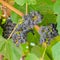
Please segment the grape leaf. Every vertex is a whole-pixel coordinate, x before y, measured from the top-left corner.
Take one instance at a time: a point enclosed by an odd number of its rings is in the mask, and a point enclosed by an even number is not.
[[[50,60],[53,60],[52,49],[52,48],[56,43],[60,42],[60,36],[58,36],[54,38],[51,42],[46,51],[47,55],[52,59]]]
[[[44,60],[51,60],[51,58],[46,54],[45,53]]]
[[[39,59],[35,54],[31,53],[30,53],[26,56],[25,60],[39,60]]]
[[[50,0],[48,0],[44,1],[46,0],[39,1],[41,0],[37,0],[36,5],[31,5],[31,3],[28,7],[28,12],[33,11],[39,11],[43,16],[43,22],[40,24],[45,25],[47,25],[52,22],[52,23],[56,23],[56,16],[54,14],[53,9],[54,3]],[[16,8],[25,14],[26,11],[25,6],[26,5],[20,6],[19,5],[15,3],[14,6]],[[11,17],[13,22],[17,23],[17,21],[21,18],[15,13],[11,13]],[[48,23],[46,23],[47,20]],[[34,0],[32,0],[32,1],[33,1]]]
[[[29,6],[29,11],[35,10],[40,12],[43,16],[43,19],[41,24],[38,25],[47,25],[51,23],[56,23],[56,15],[54,15],[54,13],[53,9],[54,3],[53,4],[52,0],[44,0],[40,1],[42,0],[37,0],[37,5],[35,5],[31,6],[33,5]]]
[[[23,52],[23,54],[27,55],[27,54],[29,51],[29,47],[27,43],[23,44],[20,44],[21,48]]]
[[[18,23],[19,17],[15,12],[11,12],[11,18],[13,22],[14,23]]]
[[[37,1],[36,5],[29,5],[29,11],[32,10],[36,10],[42,12],[42,14],[51,13],[53,11],[53,7],[54,3],[50,0],[44,0],[40,1],[42,0],[37,0]]]
[[[0,17],[2,14],[2,10],[0,8]]]
[[[11,18],[14,23],[18,23],[18,21],[19,21],[21,17],[17,14],[15,12],[11,11]],[[14,6],[15,8],[24,13],[25,13],[25,5],[23,6],[19,6],[19,5],[15,3]]]
[[[5,45],[5,40],[1,35],[0,38],[0,52],[1,54],[3,50]]]
[[[40,36],[36,30],[34,30],[34,36],[30,31],[27,36],[27,40],[30,44],[31,42],[37,44],[39,43]]]
[[[31,48],[31,53],[35,54],[38,58],[42,58],[41,57],[44,51],[44,48],[41,46],[33,46],[35,47]],[[49,56],[45,53],[44,58],[44,60],[51,60]]]
[[[5,40],[5,39],[1,37],[0,40],[1,40],[0,43],[1,44],[0,47],[0,53],[4,55],[8,60],[19,60],[22,55],[22,53],[21,49],[15,46],[11,40]]]
[[[11,11],[11,18],[13,22],[14,23],[18,23],[19,19],[20,21],[20,16],[15,13],[16,12]],[[19,5],[15,4],[14,3],[14,7],[19,10],[20,10],[20,9]]]
[[[60,35],[60,25],[57,25],[58,34]]]
[[[22,53],[21,49],[17,48],[11,41],[10,39],[6,44],[6,49],[5,53],[6,51],[6,56],[7,56],[9,60],[19,60],[22,54],[20,53]]]
[[[51,47],[56,44],[56,43],[60,41],[60,36],[59,35],[57,36],[53,39],[52,40],[50,45]]]
[[[36,4],[36,0],[15,0],[15,1],[18,5],[22,6],[27,3],[30,5],[31,3],[32,5]]]
[[[51,48],[53,46],[48,46],[46,52],[47,56],[52,60],[53,60],[53,58]]]
[[[56,0],[56,3],[54,5],[54,9],[53,9],[55,13],[56,14],[60,14],[60,0]]]
[[[35,5],[36,4],[36,0],[27,0],[26,2],[30,5]]]
[[[3,29],[0,27],[0,35],[2,36]]]
[[[25,2],[25,0],[15,0],[15,2],[19,5],[23,6]]]
[[[38,57],[40,58],[42,56],[44,49],[44,48],[40,46],[41,47],[37,46],[35,46],[31,48],[31,53],[33,53]]]
[[[55,14],[51,13],[50,14],[48,13],[44,15],[43,18],[42,23],[39,24],[42,25],[48,25],[52,23],[56,24],[56,20],[57,16]]]
[[[57,27],[58,33],[60,36],[60,15],[58,15],[57,18]]]
[[[56,43],[52,48],[52,52],[54,60],[59,60],[60,58],[60,42]]]

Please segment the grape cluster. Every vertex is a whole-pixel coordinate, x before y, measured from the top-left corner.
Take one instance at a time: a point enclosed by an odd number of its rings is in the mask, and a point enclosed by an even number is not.
[[[24,21],[24,25],[27,26],[29,27],[27,28],[33,28],[34,26],[35,25],[36,25],[42,22],[42,17],[43,17],[40,13],[36,11],[33,11],[31,12],[27,15],[23,16]]]
[[[38,25],[37,24],[42,22],[42,16],[39,12],[35,11],[31,12],[27,15],[25,15],[21,18],[24,19],[22,21],[22,25],[21,23],[19,24],[18,25],[18,26],[13,34],[11,38],[12,38],[13,42],[17,45],[15,46],[19,46],[20,43],[25,43],[27,39],[26,38],[28,32],[32,32],[34,35],[33,29],[34,25]],[[7,39],[16,25],[16,24],[12,22],[10,16],[6,21],[6,23],[1,26],[3,29],[3,37]]]
[[[27,38],[26,40],[27,34],[28,32],[32,32],[34,34],[33,30],[31,29],[27,30],[25,29],[24,31],[23,27],[20,26],[22,25],[18,25],[17,29],[16,30],[13,34],[12,36],[13,42],[17,45],[15,46],[19,46],[21,42],[22,43],[26,43],[26,42]]]
[[[26,41],[26,36],[22,33],[24,32],[16,31],[12,36],[13,42],[17,45],[15,46],[19,46],[20,43],[25,43]]]
[[[35,11],[31,12],[29,13],[31,14],[25,15],[22,17],[24,21],[22,24],[19,24],[16,30],[12,36],[13,42],[17,44],[15,45],[19,46],[20,43],[25,43],[27,39],[26,38],[28,32],[32,32],[34,35],[33,29],[34,25],[38,25],[36,24],[41,23],[42,19],[42,17],[39,12],[33,12]]]
[[[12,23],[10,16],[6,21],[6,23],[0,26],[3,28],[3,37],[7,39],[11,33],[14,28],[16,24],[14,23]]]
[[[46,42],[48,44],[50,44],[51,40],[58,35],[58,32],[56,28],[57,25],[55,24],[51,24],[48,26],[41,26],[40,29],[39,33],[40,35],[40,43],[43,44],[41,43]]]

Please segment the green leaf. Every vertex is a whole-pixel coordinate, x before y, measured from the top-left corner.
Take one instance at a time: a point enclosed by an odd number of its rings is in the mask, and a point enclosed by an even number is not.
[[[15,1],[18,5],[23,6],[25,2],[25,0],[15,0]]]
[[[0,17],[2,14],[2,10],[0,8]]]
[[[48,46],[46,52],[47,56],[52,60],[53,60],[53,58],[51,48],[53,46]]]
[[[13,22],[14,23],[18,23],[19,17],[15,12],[11,12],[11,18]]]
[[[47,54],[51,59],[52,60],[53,60],[52,49],[52,48],[56,43],[60,42],[60,36],[58,36],[53,39],[48,47],[46,52]]]
[[[53,7],[54,3],[53,4],[51,0],[37,0],[37,1],[36,5],[32,5],[34,6],[30,5],[29,7],[29,11],[34,10],[36,10],[42,13],[42,14],[51,13],[53,11]]]
[[[4,48],[5,44],[5,40],[1,35],[0,37],[0,53]]]
[[[14,45],[12,41],[10,40],[9,39],[6,43],[6,52],[5,50],[7,58],[10,60],[19,60],[22,55],[22,53],[21,49],[20,49]]]
[[[3,29],[0,27],[0,35],[2,36]]]
[[[56,24],[56,18],[57,16],[55,14],[51,13],[46,13],[43,17],[42,23],[39,24],[42,25],[47,25],[52,23]]]
[[[31,49],[31,53],[35,54],[38,58],[41,58],[43,54],[45,48],[44,48],[40,46],[35,46]],[[44,59],[45,60],[51,60],[51,59],[45,52]]]
[[[31,42],[37,44],[39,43],[40,36],[36,30],[34,30],[34,35],[30,32],[28,33],[27,40],[30,44]]]
[[[17,14],[15,12],[11,11],[11,18],[13,22],[14,23],[18,23],[18,21],[19,21],[21,17]],[[24,13],[25,11],[25,6],[22,7],[15,3],[14,6],[15,8]]]
[[[18,23],[18,22],[20,18],[20,16],[15,13],[16,12],[11,11],[11,18],[13,22],[14,23]],[[19,10],[20,9],[19,5],[15,4],[14,3],[14,7]]]
[[[22,55],[22,51],[21,48],[16,47],[11,40],[5,40],[5,39],[1,37],[0,40],[1,38],[0,45],[1,43],[0,48],[0,53],[4,55],[8,60],[19,60]]]
[[[29,51],[29,47],[27,43],[23,44],[20,45],[23,52],[23,54],[27,54]]]
[[[26,60],[39,60],[39,59],[35,54],[29,53],[25,59]]]
[[[31,3],[28,7],[28,12],[33,11],[39,11],[43,16],[43,22],[40,24],[45,25],[47,25],[52,22],[52,23],[56,23],[56,16],[54,14],[53,9],[54,3],[50,0],[44,0],[40,1],[42,0],[37,0],[36,5],[31,5]],[[25,14],[26,13],[25,4],[23,6],[19,6],[19,5],[15,3],[14,6],[16,8]],[[21,18],[19,17],[18,16],[15,12],[14,14],[12,13],[11,13],[12,19],[13,22],[17,23],[17,21]],[[36,1],[34,0],[25,0],[29,2],[30,1]],[[47,20],[48,23],[46,23]],[[17,0],[17,2],[18,2],[18,1]]]
[[[15,0],[15,1],[18,5],[22,6],[27,3],[30,5],[30,4],[35,5],[36,4],[36,0]]]
[[[60,25],[57,25],[58,34],[60,35]]]
[[[60,21],[60,15],[57,16],[57,20],[56,20],[58,25],[60,25],[59,23]]]
[[[46,54],[45,53],[44,60],[51,60],[51,58]]]
[[[60,36],[60,15],[58,15],[57,18],[57,27],[58,33]]]
[[[60,0],[56,0],[56,3],[54,5],[54,10],[55,14],[60,14]]]
[[[49,25],[47,24],[54,23],[55,25],[56,21],[56,15],[55,15],[53,10],[54,2],[53,4],[52,0],[37,0],[37,4],[33,6],[31,4],[29,7],[29,11],[31,11],[35,10],[40,12],[43,16],[42,23],[38,24],[41,25]]]
[[[31,53],[35,54],[36,56],[40,58],[42,56],[44,49],[44,48],[40,46],[41,47],[37,46],[35,46],[31,48]]]
[[[60,41],[60,36],[56,36],[51,42],[50,46],[52,47],[54,45],[58,42]]]
[[[60,58],[60,42],[56,43],[52,48],[52,52],[54,60],[59,60]]]
[[[35,5],[36,4],[36,0],[26,0],[29,2],[26,2],[30,5],[31,3],[31,5]]]

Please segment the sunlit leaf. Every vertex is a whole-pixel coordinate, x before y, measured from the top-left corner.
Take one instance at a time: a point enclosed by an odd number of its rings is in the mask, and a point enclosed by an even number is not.
[[[56,43],[52,48],[52,52],[54,60],[59,60],[60,58],[60,42]]]
[[[36,4],[36,0],[15,0],[15,1],[18,5],[22,6],[27,3],[30,5],[30,4],[35,5]]]
[[[34,54],[30,53],[30,55],[29,53],[25,59],[26,60],[39,60],[39,58]]]
[[[60,0],[56,0],[56,3],[54,5],[54,10],[55,14],[60,14]]]
[[[22,50],[14,45],[11,40],[6,40],[2,37],[0,37],[0,45],[1,43],[0,48],[0,53],[4,55],[8,60],[19,60],[21,58],[22,54]]]

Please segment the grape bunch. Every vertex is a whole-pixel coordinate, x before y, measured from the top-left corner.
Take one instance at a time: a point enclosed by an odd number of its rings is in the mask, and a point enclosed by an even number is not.
[[[27,41],[26,36],[27,38],[27,33],[30,32],[32,32],[34,35],[33,29],[34,25],[38,25],[37,24],[42,22],[42,17],[40,13],[36,11],[32,11],[34,12],[31,12],[27,15],[25,15],[22,17],[24,22],[21,24],[19,24],[16,30],[12,36],[13,42],[17,44],[15,45],[19,46],[20,43],[25,43]]]
[[[19,46],[20,43],[25,43],[26,41],[26,37],[23,32],[17,31],[12,35],[13,42],[17,45],[15,46]]]
[[[37,24],[42,22],[42,20],[43,16],[38,12],[36,11],[32,11],[31,13],[30,11],[30,16],[32,20],[34,25],[38,25]]]
[[[23,26],[20,24],[19,24],[12,36],[13,41],[16,45],[17,47],[22,43],[26,43],[27,39],[26,40],[27,34],[28,32],[32,32],[34,34],[33,30],[31,29],[26,30],[25,27],[23,30]]]
[[[28,25],[28,29],[31,28],[33,28],[35,24],[36,25],[37,25],[42,22],[42,17],[43,17],[40,13],[36,11],[33,11],[31,12],[27,15],[23,16],[24,21],[24,25],[27,27]]]
[[[19,46],[20,43],[25,43],[27,41],[26,36],[27,38],[27,33],[32,32],[34,34],[33,28],[35,24],[36,26],[37,24],[42,22],[42,16],[39,12],[35,11],[32,11],[34,12],[30,12],[28,15],[24,15],[23,18],[22,16],[23,20],[22,24],[18,24],[18,26],[15,31],[12,35],[12,37],[11,37],[13,41],[16,45],[17,46]],[[2,27],[3,29],[3,37],[7,39],[13,30],[16,25],[16,24],[11,21],[11,18],[8,18],[5,24],[4,23]]]
[[[41,43],[46,42],[48,44],[50,44],[51,40],[58,35],[58,32],[56,28],[57,25],[55,24],[51,24],[48,26],[41,26],[40,29],[39,33],[40,35],[40,43],[43,44]]]
[[[3,37],[7,39],[11,33],[14,28],[16,24],[12,22],[10,16],[6,21],[6,23],[0,26],[3,28]]]

